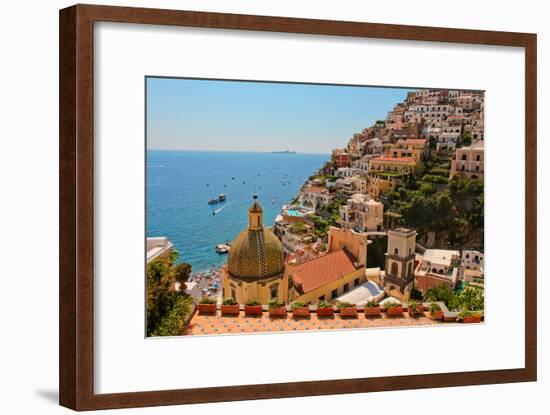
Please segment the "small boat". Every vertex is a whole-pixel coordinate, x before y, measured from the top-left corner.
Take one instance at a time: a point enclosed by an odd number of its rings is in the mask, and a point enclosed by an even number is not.
[[[226,244],[218,244],[215,249],[218,254],[225,254],[229,252],[230,248],[230,246]]]
[[[219,193],[218,200],[219,201],[225,201],[226,199],[226,194],[222,194],[224,193],[220,194]]]
[[[230,178],[233,180],[235,180],[235,177]]]
[[[208,202],[209,205],[215,204],[219,202],[220,201],[216,198],[217,199],[210,199]]]

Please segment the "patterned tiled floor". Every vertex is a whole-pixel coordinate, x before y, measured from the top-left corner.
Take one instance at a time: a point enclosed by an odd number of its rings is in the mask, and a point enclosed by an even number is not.
[[[266,311],[261,317],[245,317],[242,311],[239,316],[231,317],[227,316],[221,317],[218,310],[218,315],[203,315],[195,314],[191,320],[185,335],[203,335],[239,333],[294,331],[308,331],[338,329],[413,326],[418,326],[442,324],[451,324],[437,322],[425,316],[414,318],[409,317],[405,312],[402,317],[386,317],[383,313],[382,317],[367,317],[363,314],[358,314],[358,318],[341,318],[338,314],[331,318],[318,318],[314,312],[309,318],[294,319],[290,313],[284,318],[270,318]]]

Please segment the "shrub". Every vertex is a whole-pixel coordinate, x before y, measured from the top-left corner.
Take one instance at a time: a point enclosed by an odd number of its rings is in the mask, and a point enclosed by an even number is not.
[[[319,300],[317,304],[317,307],[320,308],[331,308],[332,306],[333,305],[329,302],[325,300]]]
[[[449,180],[445,177],[431,174],[427,174],[422,177],[422,181],[427,182],[438,184],[447,184]]]
[[[421,304],[420,302],[415,300],[412,300],[408,303],[409,313],[416,314],[420,313],[420,308]]]
[[[238,303],[232,298],[227,298],[225,299],[224,299],[222,304],[225,305],[235,305]]]
[[[297,308],[301,308],[309,306],[307,305],[309,304],[297,301],[293,301],[291,304],[291,305],[293,309]]]
[[[481,312],[477,311],[470,310],[466,309],[462,309],[458,314],[459,319],[463,319],[466,317],[477,317],[481,316]]]
[[[446,284],[442,284],[438,286],[431,288],[426,291],[424,295],[424,299],[431,302],[440,301],[446,304],[447,308],[451,306],[451,304],[455,302],[455,294]]]
[[[279,301],[276,297],[269,302],[269,307],[272,308],[277,308],[285,306],[285,303],[281,301]]]
[[[378,304],[373,300],[371,300],[366,303],[365,307],[370,308],[378,307],[377,306]]]
[[[308,229],[306,225],[304,223],[300,222],[295,222],[291,225],[290,229],[292,233],[300,234],[305,233],[306,233]]]
[[[432,313],[432,314],[436,312],[441,311],[441,307],[437,304],[438,303],[432,302],[429,307],[430,313]]]
[[[339,309],[346,308],[355,307],[355,304],[352,304],[348,302],[338,302],[337,304],[337,308]]]
[[[256,300],[249,300],[245,302],[245,305],[250,306],[257,306],[262,304]]]
[[[192,309],[192,299],[188,296],[181,296],[181,295],[176,298],[173,306],[163,317],[155,328],[147,334],[150,336],[174,336],[183,334],[185,328]]]
[[[202,297],[200,301],[200,304],[214,304],[218,301],[213,297]]]

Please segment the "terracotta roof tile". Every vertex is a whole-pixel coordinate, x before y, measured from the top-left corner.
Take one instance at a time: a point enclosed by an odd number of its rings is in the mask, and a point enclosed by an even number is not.
[[[301,286],[303,292],[306,293],[338,279],[343,276],[352,273],[358,269],[354,264],[354,257],[344,248],[310,260],[296,266],[291,270],[293,280],[296,284]]]

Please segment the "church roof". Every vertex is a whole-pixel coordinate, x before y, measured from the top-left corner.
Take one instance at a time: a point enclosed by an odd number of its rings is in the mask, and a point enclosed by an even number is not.
[[[262,213],[263,211],[263,210],[259,204],[258,202],[254,201],[253,205],[249,208],[249,212],[252,213]]]
[[[355,259],[352,254],[344,248],[343,248],[307,261],[292,268],[292,278],[295,284],[301,287],[301,290],[306,293],[336,280],[359,269],[355,265]]]
[[[254,202],[249,211],[249,226],[239,234],[231,244],[231,247],[228,260],[228,271],[230,276],[242,279],[253,280],[269,278],[279,275],[283,273],[285,264],[284,259],[284,250],[281,242],[272,231],[263,227],[262,218],[262,209],[257,200],[257,195],[253,195]]]
[[[228,269],[230,276],[238,278],[249,279],[256,279],[269,278],[281,274],[284,270],[284,253],[282,244],[278,238],[268,229],[262,228],[257,230],[246,229],[239,234],[232,243],[228,261]]]

